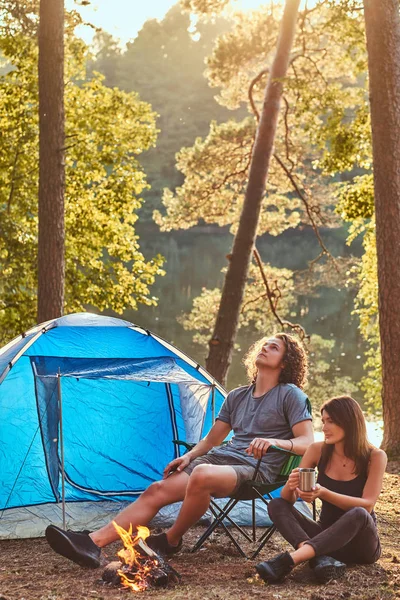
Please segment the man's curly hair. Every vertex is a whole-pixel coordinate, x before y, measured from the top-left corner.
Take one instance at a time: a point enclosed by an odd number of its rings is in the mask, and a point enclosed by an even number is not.
[[[308,361],[305,349],[299,340],[289,334],[283,333],[278,333],[271,337],[277,338],[283,341],[285,346],[284,363],[284,367],[280,373],[279,383],[290,383],[294,384],[302,390],[306,384],[308,371]],[[250,383],[255,383],[258,370],[255,363],[257,357],[266,341],[271,338],[264,337],[253,344],[246,354],[243,360]]]

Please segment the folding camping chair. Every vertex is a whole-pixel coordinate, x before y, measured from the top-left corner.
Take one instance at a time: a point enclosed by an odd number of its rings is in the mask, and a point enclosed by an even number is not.
[[[302,457],[294,453],[282,449],[276,446],[270,446],[267,452],[276,451],[285,453],[286,459],[280,471],[277,481],[270,484],[266,483],[262,483],[256,480],[262,459],[259,459],[254,471],[253,478],[243,483],[235,494],[231,496],[222,508],[212,498],[209,508],[214,518],[213,522],[209,526],[193,547],[192,552],[197,551],[214,531],[218,526],[222,527],[225,532],[229,537],[239,552],[244,558],[255,558],[271,537],[277,528],[272,524],[268,526],[262,535],[257,540],[256,526],[256,500],[258,499],[264,504],[266,509],[269,501],[273,498],[272,492],[283,486],[286,482],[292,470],[299,466]],[[239,501],[244,500],[252,500],[252,534],[250,535],[229,516],[229,514]],[[249,557],[245,553],[238,542],[233,535],[224,522],[225,520],[250,542],[257,543],[258,545],[254,553]],[[175,444],[183,445],[189,450],[193,445],[178,440],[174,440]]]
[[[193,553],[200,548],[217,527],[222,527],[233,543],[241,555],[245,558],[255,558],[271,537],[277,528],[272,524],[268,526],[261,536],[257,540],[256,526],[256,499],[260,500],[264,504],[267,511],[268,502],[273,498],[272,492],[283,486],[286,482],[291,471],[299,465],[302,457],[291,452],[282,449],[272,445],[267,451],[275,451],[284,452],[287,457],[280,471],[277,482],[269,484],[256,481],[257,474],[261,463],[261,458],[258,462],[254,472],[253,479],[243,483],[235,494],[231,496],[222,508],[212,499],[209,507],[214,517],[213,521],[196,543],[192,550]],[[232,519],[229,514],[239,501],[244,500],[251,500],[252,504],[252,530],[251,535],[247,532]],[[257,548],[250,557],[246,555],[240,545],[224,522],[225,520],[250,542],[257,543]]]

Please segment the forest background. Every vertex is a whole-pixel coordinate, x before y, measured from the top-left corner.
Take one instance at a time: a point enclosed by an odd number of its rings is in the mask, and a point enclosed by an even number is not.
[[[67,174],[67,221],[70,233],[67,249],[67,279],[66,312],[88,308],[120,315],[162,335],[203,364],[216,310],[226,262],[239,215],[247,164],[255,129],[254,114],[247,94],[254,77],[261,75],[252,88],[256,105],[265,81],[265,57],[270,60],[276,44],[281,9],[268,5],[254,12],[195,21],[176,4],[161,21],[148,20],[133,41],[123,48],[107,32],[98,31],[90,49],[74,33],[81,17],[73,10],[67,17],[67,104],[70,108]],[[377,291],[366,58],[363,22],[356,3],[323,2],[302,14],[285,99],[286,107],[275,149],[285,161],[290,177],[273,164],[257,244],[282,317],[299,323],[311,337],[310,350],[312,365],[309,394],[316,405],[335,393],[352,393],[378,417],[380,409],[380,369],[377,324]],[[3,186],[0,257],[3,276],[0,285],[0,318],[3,343],[35,323],[35,226],[32,192],[37,184],[34,165],[37,125],[32,109],[35,99],[34,2],[25,2],[20,11],[9,11],[2,38],[1,119],[9,136],[2,136]],[[253,266],[247,288],[233,365],[228,378],[229,389],[246,381],[241,359],[244,350],[259,336],[281,328],[271,313],[258,271]],[[6,242],[18,230],[16,243]]]

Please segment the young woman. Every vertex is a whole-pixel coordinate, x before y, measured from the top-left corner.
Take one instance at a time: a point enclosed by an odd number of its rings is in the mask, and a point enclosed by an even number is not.
[[[373,509],[381,490],[387,459],[385,452],[372,446],[367,439],[365,420],[358,403],[352,397],[342,396],[328,401],[321,407],[324,441],[311,444],[303,458],[299,468],[318,468],[317,484],[309,493],[299,490],[299,469],[294,469],[282,491],[281,498],[273,499],[269,504],[269,514],[278,530],[293,547],[295,551],[283,553],[268,561],[260,563],[255,567],[259,576],[270,583],[282,580],[296,565],[308,560],[320,584],[344,574],[346,563],[370,564],[378,560],[381,550],[376,524],[376,518]],[[296,510],[293,505],[298,497],[312,503],[317,497],[323,502],[319,522],[308,519]]]

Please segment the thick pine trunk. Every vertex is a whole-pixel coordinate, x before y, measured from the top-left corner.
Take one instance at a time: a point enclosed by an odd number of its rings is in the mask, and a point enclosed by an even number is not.
[[[39,47],[39,62],[38,66],[39,82],[39,228],[38,255],[38,323],[63,315],[65,266],[64,251],[65,242],[64,209],[65,168],[64,161],[64,0],[40,0]]]
[[[224,384],[231,361],[233,348],[238,326],[239,317],[252,253],[255,241],[260,212],[274,141],[279,113],[283,87],[283,79],[286,75],[293,43],[300,0],[287,0],[285,6],[276,53],[271,69],[265,92],[263,107],[254,146],[245,198],[238,228],[234,241],[230,260],[223,287],[221,300],[213,334],[209,344],[210,349],[206,364],[209,372],[219,381]]]
[[[384,438],[382,446],[391,456],[400,456],[400,312],[399,308],[400,302],[400,24],[398,0],[364,0],[369,72],[373,154],[378,271],[380,336],[382,357]]]

